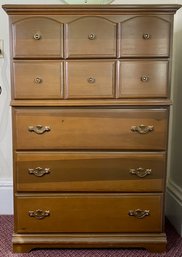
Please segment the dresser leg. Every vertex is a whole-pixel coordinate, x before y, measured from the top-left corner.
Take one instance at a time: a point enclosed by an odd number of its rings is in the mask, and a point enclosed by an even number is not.
[[[32,245],[24,244],[13,244],[13,253],[26,253],[30,252],[33,248],[33,246]]]
[[[152,244],[146,247],[147,250],[154,253],[162,253],[166,252],[166,244],[165,243],[161,244],[163,243],[159,244]]]

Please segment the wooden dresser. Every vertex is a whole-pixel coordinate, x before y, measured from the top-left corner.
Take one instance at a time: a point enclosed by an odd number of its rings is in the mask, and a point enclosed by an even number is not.
[[[15,252],[27,252],[33,248],[50,247],[74,248],[87,247],[97,248],[134,247],[143,247],[153,251],[165,251],[166,239],[164,228],[164,199],[167,157],[169,108],[171,103],[170,98],[171,56],[173,28],[173,16],[180,5],[81,5],[3,5],[4,10],[8,13],[10,21],[12,94],[14,171],[14,208],[15,206],[13,245]]]

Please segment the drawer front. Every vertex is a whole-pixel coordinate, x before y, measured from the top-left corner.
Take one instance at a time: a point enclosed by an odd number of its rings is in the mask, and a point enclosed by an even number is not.
[[[130,61],[120,61],[120,68],[119,91],[119,98],[134,98],[161,97],[168,97],[168,65],[169,65],[168,61],[136,60]]]
[[[20,196],[16,197],[16,210],[22,215],[16,216],[15,220],[16,226],[15,231],[18,233],[60,232],[81,232],[127,232],[162,232],[162,214],[163,198],[161,194],[153,195],[134,195],[130,194],[126,195],[103,194],[88,194],[84,195],[80,194],[64,194],[60,195],[54,196],[49,195],[37,196]]]
[[[63,98],[63,63],[56,61],[40,61],[14,61],[13,66],[13,75],[14,95],[16,99],[42,99],[59,98]]]
[[[136,16],[122,23],[121,22],[120,35],[120,57],[126,56],[130,57],[135,56],[141,56],[145,57],[150,56],[162,56],[166,57],[169,56],[170,34],[170,23],[162,18],[158,17],[149,17],[151,16],[145,17],[146,16],[140,17]]]
[[[15,108],[15,125],[14,129],[15,133],[15,143],[16,149],[98,149],[135,149],[142,150],[142,149],[161,150],[166,148],[167,138],[167,133],[168,113],[167,109],[83,109],[79,108],[69,109],[54,108],[50,109],[36,108]]]
[[[17,152],[15,157],[16,161],[16,182],[18,191],[70,191],[78,191],[82,192],[86,191],[131,192],[149,192],[162,191],[164,186],[165,162],[166,157],[164,152],[154,153],[138,153],[98,152],[28,152]]]
[[[82,57],[116,57],[116,24],[102,17],[81,17],[67,24],[66,33],[66,56],[71,58]]]
[[[31,17],[19,21],[13,24],[13,57],[32,57],[30,58],[37,57],[63,57],[63,24],[59,23],[59,22],[47,17]]]
[[[65,90],[66,98],[113,98],[115,89],[115,61],[71,61],[66,63],[66,77]]]

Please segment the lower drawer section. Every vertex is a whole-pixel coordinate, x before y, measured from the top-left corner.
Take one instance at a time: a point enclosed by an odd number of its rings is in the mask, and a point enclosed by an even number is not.
[[[70,192],[121,192],[156,192],[163,191],[164,185],[164,180],[166,156],[165,152],[54,152],[15,152],[16,178],[16,190],[18,191],[31,192],[44,191],[61,192],[65,191]]]
[[[18,233],[57,233],[62,233],[72,232],[74,233],[99,232],[162,232],[163,194],[72,194],[46,195],[40,194],[38,195],[17,195],[15,199],[15,232]]]

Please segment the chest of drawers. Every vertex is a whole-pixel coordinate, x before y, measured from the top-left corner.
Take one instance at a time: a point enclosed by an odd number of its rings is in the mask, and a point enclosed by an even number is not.
[[[179,7],[178,5],[109,5],[97,6],[87,5],[83,6],[51,5],[3,5],[10,18],[12,93],[14,172],[14,192],[15,222],[13,238],[14,252],[26,252],[34,248],[45,247],[67,248],[76,247],[112,247],[143,247],[153,251],[165,251],[166,237],[164,227],[164,199],[167,156],[169,108],[170,104],[170,83],[173,16]]]

